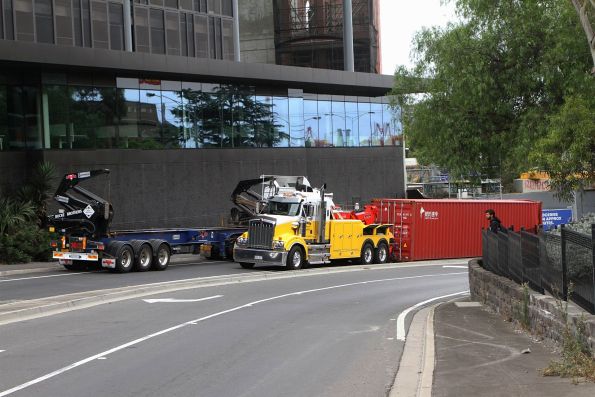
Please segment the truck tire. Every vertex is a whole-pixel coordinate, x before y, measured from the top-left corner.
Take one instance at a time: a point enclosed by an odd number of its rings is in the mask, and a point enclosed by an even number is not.
[[[374,257],[374,249],[372,244],[368,242],[365,242],[363,246],[361,252],[360,259],[360,263],[363,265],[369,265],[373,263]]]
[[[153,256],[152,270],[160,271],[164,270],[168,267],[171,256],[171,251],[169,246],[166,241],[160,240],[150,240],[149,242],[153,248],[154,258]]]
[[[251,263],[244,262],[240,262],[240,266],[245,269],[251,269],[253,268],[255,264]]]
[[[133,249],[131,245],[126,243],[119,244],[115,254],[115,258],[116,262],[114,271],[120,273],[126,273],[131,271],[133,267],[134,263],[134,253]]]
[[[134,240],[130,242],[133,249],[135,258],[134,263],[134,271],[142,272],[150,270],[152,265],[153,259],[153,251],[151,245],[146,241],[138,240]]]
[[[384,241],[380,241],[377,248],[375,251],[374,260],[375,265],[376,264],[383,264],[388,262],[389,252],[389,250],[387,245]]]
[[[289,252],[287,259],[286,266],[286,270],[297,270],[302,268],[304,264],[304,254],[302,249],[299,245],[294,245]]]

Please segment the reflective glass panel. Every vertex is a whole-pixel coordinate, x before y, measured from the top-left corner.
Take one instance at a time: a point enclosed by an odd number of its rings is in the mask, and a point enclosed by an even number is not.
[[[345,135],[346,139],[346,146],[359,146],[359,127],[358,106],[357,102],[347,101],[345,104],[345,109],[346,131]]]
[[[320,147],[326,147],[333,146],[333,140],[332,109],[331,102],[330,98],[327,100],[318,100],[318,111],[320,116],[319,125],[319,134],[318,141],[315,141],[315,146]]]
[[[384,146],[386,136],[386,132],[383,126],[383,108],[381,103],[371,103],[372,132],[371,145],[374,146]]]
[[[162,147],[162,129],[165,113],[165,109],[161,101],[161,91],[155,90],[140,90],[139,113],[139,140],[130,142],[135,144],[137,148],[158,148]]]
[[[44,95],[46,97],[49,120],[49,136],[45,136],[49,141],[49,148],[55,149],[72,148],[71,144],[72,140],[73,132],[71,128],[69,110],[71,106],[72,99],[71,99],[69,87],[60,85],[46,85],[44,88]]]
[[[359,146],[371,146],[371,141],[372,121],[371,117],[370,103],[366,101],[368,98],[359,99],[358,106],[358,112],[357,119],[358,117],[359,137]]]
[[[273,146],[278,147],[288,147],[289,145],[290,132],[289,111],[289,101],[287,97],[281,97],[275,96],[273,99],[273,125],[275,140]]]
[[[315,141],[318,141],[318,130],[320,117],[318,113],[318,104],[316,100],[316,96],[304,94],[303,106],[304,114],[304,126],[305,130],[304,139],[304,147],[311,147],[315,146]]]
[[[0,151],[7,150],[9,146],[8,121],[8,105],[7,107],[8,95],[7,86],[3,85],[0,85]]]
[[[197,87],[195,88],[183,88],[182,91],[183,113],[184,124],[187,137],[185,143],[185,147],[192,148],[200,148],[204,146],[203,121],[204,104],[206,103],[206,95]]]
[[[163,112],[163,143],[166,148],[177,148],[184,147],[185,143],[188,138],[183,127],[183,122],[184,110],[182,102],[181,93],[178,91],[162,91],[161,94]]]
[[[138,141],[139,133],[139,99],[140,91],[137,89],[122,88],[117,90],[118,108],[117,116],[118,118],[118,146],[123,148],[134,147],[134,143],[131,147],[130,142]]]
[[[290,145],[293,147],[305,147],[304,128],[304,103],[303,98],[290,97],[288,101],[289,103],[290,136],[291,141]]]
[[[259,147],[274,147],[279,141],[279,137],[276,130],[273,125],[273,105],[272,96],[264,95],[256,96],[256,103],[254,111],[254,146]]]
[[[348,144],[348,141],[351,137],[347,135],[346,125],[345,104],[340,98],[333,97],[332,102],[332,114],[333,138],[333,146],[339,147],[348,146],[354,146]]]

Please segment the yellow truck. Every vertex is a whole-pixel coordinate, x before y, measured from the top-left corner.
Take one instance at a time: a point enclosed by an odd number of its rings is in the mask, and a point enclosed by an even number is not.
[[[236,240],[233,253],[234,260],[244,268],[251,268],[257,265],[275,265],[284,266],[289,270],[299,269],[309,264],[325,264],[335,260],[357,260],[363,264],[386,263],[389,259],[390,253],[389,248],[394,241],[393,235],[388,224],[366,224],[358,219],[337,219],[334,215],[335,207],[331,193],[325,193],[325,187],[313,189],[305,177],[279,177],[271,178],[268,188],[270,193],[258,214],[251,218],[248,223],[248,230]]]

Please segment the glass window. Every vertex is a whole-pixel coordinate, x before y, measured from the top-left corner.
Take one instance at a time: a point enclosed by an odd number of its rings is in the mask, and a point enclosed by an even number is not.
[[[223,142],[222,139],[223,132],[220,95],[219,96],[220,89],[218,85],[203,84],[203,92],[197,105],[202,108],[203,124],[202,137],[203,147],[221,147]]]
[[[208,12],[211,13],[217,14],[221,14],[221,0],[208,0]]]
[[[185,147],[190,148],[200,148],[204,146],[205,137],[203,131],[203,115],[205,100],[205,95],[201,90],[199,86],[193,87],[184,85],[182,91],[182,98],[183,110],[184,128],[187,135],[187,138],[185,142]]]
[[[97,48],[101,48],[108,49],[109,47],[107,17],[107,4],[103,2],[95,1],[91,2],[92,11],[92,15],[93,43],[93,47]]]
[[[161,95],[163,115],[162,114],[163,134],[162,142],[166,148],[176,148],[183,147],[188,138],[183,127],[183,122],[184,110],[180,91],[162,91]]]
[[[195,52],[194,37],[195,37],[194,30],[193,15],[189,13],[187,14],[186,15],[186,32],[188,51],[188,56],[194,57],[195,56]]]
[[[0,39],[4,39],[4,29],[3,18],[4,10],[2,5],[2,1],[0,0]]]
[[[223,55],[223,59],[230,60],[234,60],[234,53],[233,30],[233,20],[222,19],[222,37]]]
[[[46,142],[46,145],[53,149],[72,148],[72,142],[73,132],[71,129],[69,111],[71,99],[70,94],[69,87],[64,85],[46,85],[44,88],[44,94],[47,98],[47,106],[49,118],[49,142]]]
[[[288,99],[289,105],[289,119],[290,123],[289,127],[290,135],[290,146],[295,147],[305,147],[304,130],[304,104],[303,98],[299,97],[291,97]]]
[[[17,34],[17,40],[24,41],[34,41],[33,7],[32,0],[14,0],[14,10]]]
[[[186,10],[192,11],[193,7],[193,0],[180,0],[179,3],[181,9]]]
[[[209,56],[211,59],[215,59],[216,57],[215,33],[215,18],[209,16],[208,21],[208,32],[209,52]]]
[[[222,4],[222,14],[228,16],[233,16],[233,3],[232,5],[233,0],[221,0]]]
[[[71,0],[54,0],[55,8],[56,32],[56,44],[73,46],[72,16],[72,8]]]
[[[372,133],[371,144],[373,146],[384,146],[385,142],[385,131],[383,128],[382,108],[382,104],[378,102],[373,102],[371,104]],[[376,100],[375,98],[371,98],[372,101]]]
[[[359,137],[359,146],[371,146],[372,124],[371,116],[370,103],[368,102],[369,98],[358,98],[358,112],[357,119],[358,117]]]
[[[177,0],[164,0],[164,5],[165,7],[174,8],[178,9],[178,4]]]
[[[136,45],[135,50],[139,52],[143,52],[147,53],[150,52],[149,29],[148,13],[148,9],[139,7],[135,7],[134,11],[135,15],[135,39]]]
[[[384,138],[385,145],[397,146],[401,146],[401,132],[400,127],[398,123],[399,118],[397,113],[392,110],[389,103],[389,99],[383,96],[382,101],[382,107],[383,121],[382,126],[384,134]]]
[[[30,149],[38,149],[42,148],[42,135],[39,111],[39,91],[37,87],[25,86],[22,89],[23,110],[22,115],[24,121],[24,125],[26,140],[26,147]]]
[[[138,111],[139,133],[139,139],[130,142],[130,147],[143,148],[158,148],[162,147],[161,143],[162,139],[162,129],[165,113],[165,109],[162,105],[161,96],[161,92],[156,90],[140,90],[140,98]]]
[[[122,4],[113,3],[109,3],[109,13],[110,35],[110,48],[113,50],[124,50],[124,39],[123,8]]]
[[[161,10],[151,9],[150,12],[151,38],[152,53],[165,54],[165,45],[164,30],[163,11]]]
[[[163,0],[149,0],[149,4],[154,6],[163,7],[164,5]]]
[[[348,141],[351,137],[347,133],[346,125],[345,104],[342,98],[337,97],[333,95],[332,102],[332,125],[334,133],[333,138],[333,146],[341,147],[346,146],[352,146],[354,145],[349,145]]]
[[[3,146],[9,149],[25,149],[26,147],[25,119],[24,114],[23,87],[19,86],[7,86],[6,97],[6,129],[3,133]]]
[[[116,116],[118,120],[118,146],[123,148],[136,147],[136,143],[139,139],[139,102],[140,90],[129,88],[117,88],[117,103],[118,103]]]
[[[83,43],[85,47],[92,47],[91,38],[91,30],[90,13],[90,9],[89,0],[82,0],[82,13],[83,35]]]
[[[83,46],[82,37],[82,30],[81,9],[80,0],[72,0],[72,11],[73,15],[74,33],[74,42],[75,46]]]
[[[70,104],[69,115],[70,119],[67,128],[68,145],[73,148],[110,148],[115,146],[116,133],[117,129],[116,120],[116,116],[119,111],[117,107],[122,105],[117,101],[115,88],[101,88],[85,86],[69,86]]]
[[[358,106],[357,102],[347,101],[345,104],[345,119],[346,121],[345,146],[359,146],[359,140],[358,127],[359,123],[358,110]]]
[[[52,0],[35,0],[35,14],[36,32],[37,42],[44,43],[54,43],[53,19],[52,16]]]
[[[289,111],[289,99],[286,97],[281,97],[275,96],[273,99],[273,125],[275,141],[273,142],[273,146],[278,147],[288,147],[289,145],[290,132]]]
[[[8,125],[8,91],[6,85],[0,85],[0,151],[8,150],[10,142],[9,140]]]
[[[208,32],[207,17],[203,16],[195,15],[194,18],[195,43],[196,53],[196,57],[203,58],[209,58],[208,36]]]
[[[318,140],[319,122],[321,118],[318,113],[318,103],[316,99],[318,97],[314,94],[304,94],[303,107],[304,126],[305,130],[304,137],[304,147],[310,147],[315,146],[315,144]]]
[[[14,33],[13,14],[12,1],[4,1],[3,3],[4,11],[5,39],[12,40],[14,39]]]
[[[253,114],[254,126],[254,145],[257,147],[274,147],[279,141],[279,137],[277,132],[273,125],[273,105],[272,96],[264,95],[257,95],[255,107]]]
[[[188,30],[186,24],[186,15],[185,13],[181,13],[179,14],[180,24],[180,28],[181,50],[181,55],[184,56],[188,56],[188,45],[187,32]]]
[[[333,135],[332,116],[332,112],[331,101],[329,96],[325,96],[319,95],[318,106],[318,112],[320,117],[319,124],[319,132],[318,141],[315,140],[315,146],[320,147],[324,147],[333,146]]]
[[[178,12],[171,12],[167,11],[166,14],[166,24],[167,46],[167,54],[172,55],[180,55],[180,44],[179,23]]]

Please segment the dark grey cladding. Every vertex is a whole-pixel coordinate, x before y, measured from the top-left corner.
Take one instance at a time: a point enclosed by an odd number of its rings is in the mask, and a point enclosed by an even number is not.
[[[19,62],[40,66],[46,71],[53,67],[57,70],[74,69],[78,71],[109,71],[120,74],[151,76],[162,79],[183,80],[189,81],[206,79],[221,82],[239,83],[251,85],[261,85],[282,86],[320,93],[346,95],[379,96],[386,95],[393,85],[393,76],[364,73],[263,64],[245,63],[221,60],[193,58],[179,56],[161,55],[100,49],[50,45],[16,41],[0,40],[0,61]]]

